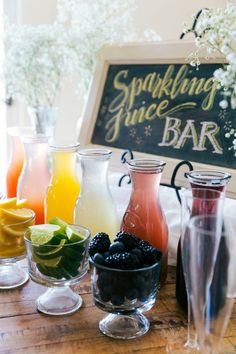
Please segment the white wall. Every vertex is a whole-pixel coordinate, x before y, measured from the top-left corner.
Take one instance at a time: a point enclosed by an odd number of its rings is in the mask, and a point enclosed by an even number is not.
[[[148,27],[153,28],[159,33],[163,40],[178,40],[183,28],[183,23],[185,22],[190,25],[192,22],[191,16],[196,14],[200,9],[208,7],[219,7],[223,6],[228,2],[225,0],[136,0],[137,6],[138,7],[135,16],[135,22],[139,29],[141,31]]]
[[[183,28],[183,23],[186,22],[190,25],[193,22],[191,16],[195,14],[203,7],[212,7],[223,6],[227,0],[200,0],[196,1],[192,0],[136,0],[137,5],[137,9],[134,15],[134,21],[140,34],[145,28],[154,28],[163,40],[178,40]],[[76,125],[82,111],[83,103],[75,94],[72,84],[66,85],[60,97],[59,108],[59,117],[57,125],[56,134],[57,140],[72,141],[76,139]],[[22,12],[16,19],[21,22],[33,24],[48,23],[54,19],[56,11],[56,0],[5,0],[8,4],[8,8],[18,8]],[[18,124],[29,124],[29,118],[24,107],[19,108],[16,103],[15,106],[8,109],[9,118],[7,122],[11,125]]]

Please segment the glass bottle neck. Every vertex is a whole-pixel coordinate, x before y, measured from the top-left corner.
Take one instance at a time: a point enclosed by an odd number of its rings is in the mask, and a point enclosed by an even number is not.
[[[162,173],[160,172],[156,172],[134,171],[130,171],[130,175],[132,183],[132,188],[133,190],[138,189],[142,189],[146,190],[155,189],[155,191],[158,191],[160,183]]]
[[[47,163],[47,157],[48,147],[47,143],[38,143],[24,142],[25,160],[25,164],[39,163],[42,164],[45,162]]]
[[[76,152],[74,151],[69,151],[65,152],[61,151],[54,151],[52,152],[53,166],[53,175],[59,177],[57,176],[70,175],[75,175],[76,171]]]
[[[82,157],[81,158],[81,164],[82,170],[83,182],[89,182],[97,184],[97,183],[106,182],[107,180],[107,173],[109,161],[109,159],[104,160],[94,159],[89,159]]]
[[[11,139],[11,161],[17,161],[21,160],[23,163],[24,157],[24,147],[19,136],[12,136]]]

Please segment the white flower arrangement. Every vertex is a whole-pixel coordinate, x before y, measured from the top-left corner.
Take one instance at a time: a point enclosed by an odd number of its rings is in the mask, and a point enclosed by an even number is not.
[[[225,65],[221,68],[215,70],[214,75],[215,78],[219,84],[219,88],[222,92],[223,98],[220,104],[221,109],[226,110],[230,101],[231,109],[236,109],[236,5],[233,1],[229,1],[225,8],[204,9],[196,20],[195,32],[196,36],[195,43],[197,48],[195,52],[190,54],[191,65],[199,67],[200,63],[200,57],[202,52],[205,51],[207,56],[211,55],[217,52],[220,53],[225,60]],[[236,155],[236,128],[233,127],[225,134],[226,138],[232,138],[232,145],[228,150],[234,150]],[[186,28],[184,32],[189,32]]]
[[[197,49],[195,52],[190,55],[192,65],[200,65],[200,60],[199,58],[203,50],[206,50],[207,55],[217,52],[221,54],[226,61],[226,63],[223,68],[217,69],[214,73],[214,77],[219,83],[219,88],[223,88],[223,94],[225,98],[224,102],[222,103],[223,108],[227,108],[227,98],[230,98],[231,107],[236,109],[236,4],[229,1],[225,8],[204,9],[199,17],[198,17],[195,29],[197,34],[195,41]]]
[[[132,14],[135,8],[135,0],[128,0],[57,0],[57,16],[54,24],[33,26],[25,25],[17,25],[6,23],[5,32],[6,57],[3,65],[4,71],[4,77],[8,95],[12,97],[20,97],[31,107],[44,107],[53,106],[57,95],[61,87],[62,79],[66,77],[72,77],[78,74],[84,89],[88,85],[95,65],[97,52],[103,45],[108,44],[136,41],[146,38],[150,40],[160,40],[154,31],[148,31],[142,36],[137,36],[132,20]]]

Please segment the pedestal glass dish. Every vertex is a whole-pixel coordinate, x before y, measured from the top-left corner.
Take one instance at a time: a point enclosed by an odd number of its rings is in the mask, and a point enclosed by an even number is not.
[[[91,283],[93,300],[95,305],[102,310],[111,313],[99,322],[99,328],[101,332],[110,337],[122,339],[129,339],[136,338],[143,335],[149,330],[150,324],[148,320],[142,313],[147,311],[152,308],[156,300],[158,285],[158,281],[160,270],[160,263],[155,263],[154,265],[144,268],[132,270],[123,270],[110,268],[96,264],[90,258],[91,272]]]
[[[24,234],[28,227],[34,224],[35,218],[35,214],[32,210],[28,210],[28,216],[22,221],[17,222],[13,223],[5,223],[3,215],[1,219],[0,230],[0,289],[10,289],[21,286],[27,281],[29,277],[27,272],[16,263],[21,260],[25,257],[26,250],[25,252]]]
[[[37,283],[49,287],[47,291],[37,299],[36,306],[39,311],[51,315],[63,315],[72,313],[78,310],[82,304],[82,300],[81,296],[71,290],[70,286],[77,284],[85,275],[87,271],[88,259],[88,247],[90,238],[90,234],[89,230],[80,226],[72,225],[74,230],[84,236],[84,239],[78,242],[72,243],[66,243],[62,245],[43,245],[33,244],[30,239],[30,233],[28,230],[25,234],[25,239],[30,278]]]

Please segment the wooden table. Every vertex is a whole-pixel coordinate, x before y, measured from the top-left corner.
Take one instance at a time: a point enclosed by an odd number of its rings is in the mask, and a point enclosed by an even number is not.
[[[12,353],[15,354],[22,353],[26,354],[47,353],[54,353],[58,354],[65,353],[75,354],[73,353],[119,354],[134,353],[139,354],[166,353],[165,346],[166,348],[167,337],[173,339],[179,336],[179,332],[186,331],[186,317],[181,311],[176,302],[175,295],[175,267],[169,267],[168,279],[166,284],[159,293],[157,302],[153,309],[146,313],[147,316],[151,323],[150,331],[144,336],[134,340],[116,340],[107,337],[100,332],[98,327],[98,323],[105,313],[98,309],[93,305],[90,291],[90,283],[89,274],[75,289],[82,295],[84,302],[82,308],[74,314],[67,316],[47,316],[37,312],[35,306],[35,301],[38,296],[45,291],[45,288],[30,281],[24,286],[18,289],[5,291],[0,291],[0,353],[8,354]],[[228,354],[236,353],[236,304],[228,327],[223,341],[221,353]]]

